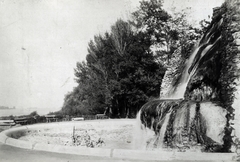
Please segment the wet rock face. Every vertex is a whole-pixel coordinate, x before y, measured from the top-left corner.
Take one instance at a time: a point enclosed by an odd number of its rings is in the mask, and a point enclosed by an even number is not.
[[[219,85],[217,81],[213,82],[208,81],[211,80],[205,75],[195,75],[190,81],[186,90],[185,95],[184,97],[189,100],[200,102],[203,101],[217,101],[219,100],[218,95],[218,89],[217,89]],[[216,73],[212,74],[215,75],[216,75]],[[213,84],[214,83],[216,84]]]
[[[222,66],[220,60],[222,54],[217,51],[221,48],[222,40],[222,31],[223,19],[221,9],[217,9],[220,13],[216,14],[215,10],[215,15],[213,20],[208,29],[200,41],[196,56],[188,72],[193,74],[188,84],[184,97],[187,99],[195,101],[214,101],[218,100],[217,90],[220,85],[219,85],[218,81],[220,76],[221,66]]]
[[[165,118],[166,114],[171,112],[173,109],[178,107],[182,101],[183,100],[154,100],[145,104],[141,109],[141,118],[142,124],[146,127],[150,129],[152,129],[157,133],[161,127],[163,119]]]
[[[226,112],[223,108],[214,104],[210,102],[204,102],[200,103],[191,101],[181,100],[155,100],[147,103],[142,107],[141,112],[141,120],[143,124],[146,128],[150,129],[155,132],[155,136],[152,141],[152,146],[147,147],[159,148],[160,144],[162,148],[170,147],[168,148],[180,148],[184,147],[190,149],[194,148],[199,144],[204,151],[221,151],[222,149],[225,124],[226,124],[226,117],[225,119]]]

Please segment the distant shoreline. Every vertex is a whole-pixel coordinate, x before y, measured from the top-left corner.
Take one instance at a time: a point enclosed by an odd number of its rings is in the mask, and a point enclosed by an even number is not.
[[[6,110],[17,109],[15,108],[4,108],[0,107],[0,110]]]

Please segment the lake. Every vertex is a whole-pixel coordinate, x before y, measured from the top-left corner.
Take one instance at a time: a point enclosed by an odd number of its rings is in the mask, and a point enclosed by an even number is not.
[[[54,112],[60,110],[60,109],[43,108],[17,108],[15,109],[0,109],[0,116],[9,116],[11,115],[16,116],[23,115],[27,115],[34,111],[38,111],[36,112],[40,115],[45,115],[49,113],[50,112]]]

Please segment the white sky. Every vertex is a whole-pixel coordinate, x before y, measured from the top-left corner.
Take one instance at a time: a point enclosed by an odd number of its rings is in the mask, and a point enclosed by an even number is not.
[[[180,10],[185,8],[190,7],[191,9],[190,15],[188,15],[189,20],[196,24],[197,22],[197,25],[199,21],[205,19],[210,20],[208,16],[208,14],[211,18],[212,14],[212,10],[214,7],[218,7],[226,0],[165,0],[164,3],[164,7],[166,10],[170,10],[172,7],[176,7],[176,10]]]
[[[0,106],[19,107],[35,107],[44,108],[48,107],[52,110],[60,109],[63,103],[64,96],[67,92],[72,91],[73,87],[77,85],[74,81],[74,72],[73,70],[76,66],[76,62],[84,60],[87,53],[87,45],[90,39],[96,34],[105,32],[120,17],[128,18],[131,11],[139,4],[137,0],[0,0],[0,94]],[[207,18],[207,15],[211,15],[212,7],[220,6],[223,0],[181,0],[167,0],[165,4],[167,9],[173,5],[178,8],[193,6],[193,13],[191,17],[195,19],[199,19]]]

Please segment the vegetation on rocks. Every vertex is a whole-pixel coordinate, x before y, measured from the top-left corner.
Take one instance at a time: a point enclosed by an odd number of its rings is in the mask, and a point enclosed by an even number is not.
[[[163,91],[163,97],[168,92],[173,95],[179,89],[185,92],[184,95],[184,101],[189,102],[195,102],[200,105],[195,108],[195,119],[191,121],[191,125],[188,121],[189,112],[184,118],[180,117],[182,113],[188,111],[188,106],[185,106],[181,111],[181,107],[175,108],[173,110],[167,112],[171,113],[170,120],[166,121],[168,124],[167,128],[162,128],[166,123],[161,120],[166,120],[167,116],[163,111],[168,107],[164,104],[154,105],[150,105],[156,102],[162,103],[166,103],[170,101],[161,100],[151,101],[143,106],[142,111],[144,111],[141,115],[143,124],[146,120],[153,128],[157,137],[160,138],[164,135],[164,139],[163,144],[167,144],[169,146],[179,143],[184,144],[184,137],[188,139],[187,145],[194,146],[190,143],[192,138],[193,141],[201,144],[204,151],[217,152],[229,152],[233,141],[232,139],[235,134],[232,134],[234,129],[239,129],[233,127],[233,121],[235,117],[234,110],[238,111],[236,114],[239,121],[239,104],[234,106],[233,108],[234,101],[238,100],[239,103],[240,95],[236,92],[239,87],[239,78],[240,74],[239,69],[239,48],[240,44],[239,27],[239,22],[240,18],[238,8],[239,10],[239,2],[232,0],[225,3],[220,7],[214,9],[212,21],[203,28],[203,33],[202,37],[197,45],[196,51],[191,54],[195,57],[190,61],[186,60],[188,57],[178,57],[179,61],[177,66],[168,69],[164,78],[162,86],[165,87],[170,82],[170,89]],[[179,117],[182,121],[183,120],[181,124],[190,125],[194,133],[189,132],[189,126],[185,132],[184,127],[171,127]],[[206,117],[211,113],[218,118],[219,125],[212,124],[213,118]],[[219,133],[216,136],[206,132],[210,130],[211,125],[213,130],[217,126],[219,130],[214,131]],[[154,127],[155,122],[159,124],[160,131]],[[181,137],[179,141],[175,141],[178,135]],[[174,111],[180,112],[175,116]],[[165,130],[165,134],[158,134]],[[206,109],[207,114],[203,115],[203,114]],[[160,111],[153,113],[148,111]],[[186,83],[186,87],[181,86]],[[225,112],[224,116],[221,112]],[[183,63],[180,62],[184,59]],[[152,117],[151,122],[149,119]],[[220,124],[222,127],[220,130]]]

